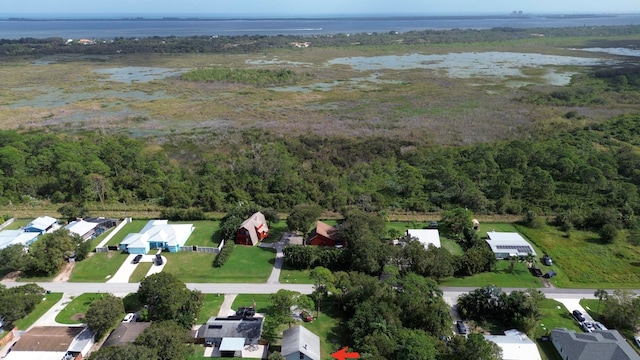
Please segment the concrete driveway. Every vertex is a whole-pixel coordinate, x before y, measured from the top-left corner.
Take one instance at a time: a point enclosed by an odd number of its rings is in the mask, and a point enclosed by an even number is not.
[[[591,322],[595,321],[593,319],[588,313],[580,304],[580,299],[556,299],[557,301],[562,303],[567,309],[571,314],[574,310],[578,310],[582,313],[584,317],[587,322]]]
[[[129,279],[133,272],[136,268],[138,264],[133,264],[132,262],[136,255],[137,254],[130,254],[121,266],[113,277],[106,282],[109,283],[128,283]],[[161,272],[168,260],[162,255],[163,263],[161,266],[153,265],[147,274],[147,276],[157,273]],[[153,263],[155,258],[155,254],[151,255],[143,255],[139,263],[148,262]]]

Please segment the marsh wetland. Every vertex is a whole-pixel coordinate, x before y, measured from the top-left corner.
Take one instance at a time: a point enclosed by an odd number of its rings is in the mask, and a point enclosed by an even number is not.
[[[0,129],[47,130],[69,132],[96,131],[127,134],[162,143],[170,133],[174,137],[199,135],[201,140],[209,133],[231,133],[238,130],[257,129],[281,136],[315,133],[321,136],[344,135],[358,137],[381,136],[453,145],[534,136],[536,131],[549,125],[567,123],[564,114],[574,110],[580,118],[598,121],[636,109],[640,104],[627,102],[621,107],[616,96],[609,96],[594,107],[588,104],[543,106],[523,100],[534,94],[545,94],[564,89],[581,87],[581,80],[600,68],[611,68],[638,61],[637,49],[619,47],[620,39],[611,47],[575,48],[581,42],[571,38],[564,47],[555,39],[528,39],[507,44],[495,43],[406,46],[361,46],[276,49],[256,54],[143,54],[87,56],[83,55],[44,56],[37,59],[9,59],[0,65],[3,88],[0,92]],[[204,68],[257,69],[287,69],[306,76],[294,84],[263,86],[240,82],[217,81],[197,82],[182,80],[181,75],[190,71]]]

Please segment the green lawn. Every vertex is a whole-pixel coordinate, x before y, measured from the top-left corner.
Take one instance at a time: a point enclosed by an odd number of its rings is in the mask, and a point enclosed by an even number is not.
[[[272,270],[275,259],[275,250],[266,248],[240,246],[236,246],[231,256],[223,266],[219,268],[214,268],[212,264],[214,259],[215,254],[205,253],[186,252],[172,253],[163,253],[167,258],[167,264],[163,271],[172,273],[182,281],[187,283],[208,282],[232,283],[233,282],[256,283],[266,282]]]
[[[580,332],[582,331],[577,325],[570,313],[563,304],[552,299],[545,299],[541,305],[542,319],[540,320],[535,332],[533,340],[537,343],[543,360],[561,360],[560,356],[550,341],[544,341],[540,338],[549,334],[552,329],[559,328],[566,328],[570,330],[574,330]]]
[[[209,247],[217,247],[221,240],[221,235],[219,231],[220,221],[186,221],[184,222],[175,222],[176,224],[183,223],[194,224],[195,229],[188,239],[185,245],[195,245]]]
[[[10,224],[2,230],[17,230],[33,221],[35,219],[17,219],[12,223]]]
[[[232,305],[232,309],[236,310],[240,307],[244,306],[248,307],[252,307],[255,301],[256,307],[256,312],[265,314],[273,304],[271,298],[271,294],[239,294],[235,299]]]
[[[153,265],[153,263],[151,262],[142,262],[136,265],[136,267],[129,279],[130,284],[131,283],[138,283],[142,281],[146,276],[146,275]]]
[[[69,281],[72,282],[106,282],[110,276],[114,275],[125,260],[127,258],[128,254],[117,252],[109,252],[105,253],[94,253],[91,257],[76,263],[74,270]]]
[[[219,315],[218,314],[221,306],[224,300],[224,295],[212,294],[204,294],[204,302],[197,319],[195,324],[204,324],[210,317]]]
[[[525,263],[521,262],[516,262],[514,266],[513,272],[511,272],[510,261],[506,260],[498,260],[494,271],[490,272],[486,272],[467,277],[452,277],[445,279],[440,282],[440,286],[458,286],[481,287],[489,285],[495,285],[506,288],[516,287],[523,288],[537,288],[542,286],[541,279],[533,276],[529,271]]]
[[[79,324],[83,322],[82,319],[90,305],[93,301],[100,298],[107,294],[101,293],[85,293],[73,299],[56,317],[56,322],[64,324]]]
[[[518,231],[534,242],[540,249],[551,256],[554,262],[553,268],[559,273],[553,282],[559,287],[578,288],[640,288],[640,247],[634,246],[623,240],[618,240],[612,244],[602,244],[594,232],[573,230],[567,238],[566,233],[547,225],[541,229],[532,229],[519,225],[515,225]]]
[[[62,298],[63,293],[51,293],[45,295],[43,300],[35,307],[33,311],[23,318],[15,322],[15,326],[21,330],[26,330],[33,324]]]
[[[111,246],[116,246],[130,233],[138,233],[146,224],[149,220],[132,220],[132,222],[125,225],[119,231],[106,245]]]
[[[280,283],[287,284],[313,284],[314,282],[310,277],[310,270],[308,269],[300,270],[292,269],[288,264],[284,263],[281,271],[279,279]]]

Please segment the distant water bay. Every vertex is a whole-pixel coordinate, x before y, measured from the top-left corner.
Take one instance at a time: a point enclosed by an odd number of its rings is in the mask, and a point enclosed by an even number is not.
[[[111,19],[91,20],[87,19],[67,20],[34,20],[0,19],[0,39],[41,38],[54,37],[69,38],[112,39],[117,37],[188,36],[203,35],[214,36],[261,35],[315,35],[345,33],[358,33],[423,30],[428,29],[487,29],[495,27],[531,28],[548,27],[632,25],[640,25],[640,14],[634,15],[582,16],[533,16],[529,17],[487,16],[470,16],[380,17],[355,17],[288,19],[124,19]]]

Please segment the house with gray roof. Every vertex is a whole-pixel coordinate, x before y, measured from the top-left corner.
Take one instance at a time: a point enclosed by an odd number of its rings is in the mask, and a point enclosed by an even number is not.
[[[640,360],[640,355],[629,345],[624,337],[616,330],[595,330],[590,333],[586,333],[578,332],[564,328],[559,328],[551,331],[551,341],[563,360]]]
[[[283,333],[281,353],[285,358],[287,360],[321,360],[320,345],[320,341],[319,337],[299,324],[298,326],[286,329]]]
[[[211,317],[198,331],[196,337],[200,339],[204,339],[205,344],[209,344],[219,348],[222,357],[237,356],[243,352],[242,351],[245,345],[257,345],[262,335],[263,323],[264,317],[251,317],[251,318],[235,316],[229,317]]]

